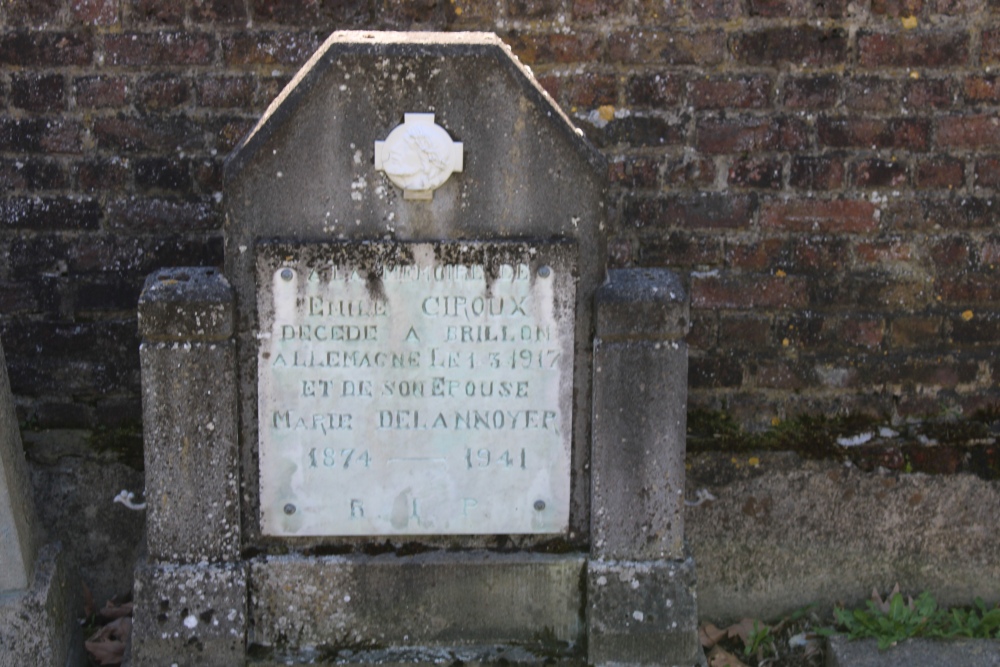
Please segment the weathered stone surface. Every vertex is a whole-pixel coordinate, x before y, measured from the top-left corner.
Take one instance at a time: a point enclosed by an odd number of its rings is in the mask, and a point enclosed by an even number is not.
[[[850,641],[842,636],[830,637],[828,642],[826,667],[895,667],[901,665],[908,667],[940,667],[945,666],[978,667],[1000,667],[1000,640],[940,640],[912,639],[906,640],[884,651],[878,649],[876,639]]]
[[[704,659],[698,639],[697,624],[696,583],[694,561],[689,557],[681,560],[637,561],[616,561],[590,560],[587,573],[588,659],[593,665],[635,665],[686,666],[703,664]]]
[[[67,578],[66,560],[59,543],[50,543],[39,549],[32,578],[26,591],[0,594],[0,667],[23,667],[30,665],[61,667],[82,664],[82,642],[74,611],[79,608],[79,582]]]
[[[147,511],[147,545],[151,559],[185,563],[210,562],[239,559],[240,554],[238,446],[236,432],[235,346],[232,341],[202,342],[146,342],[139,349],[142,367]]]
[[[130,667],[243,667],[245,659],[247,592],[246,566],[241,564],[160,565],[140,564],[136,569],[134,622]]]
[[[686,533],[699,569],[699,616],[721,624],[747,616],[774,619],[810,603],[827,612],[835,603],[863,604],[874,586],[885,592],[898,582],[903,591],[914,594],[929,589],[941,605],[967,605],[978,595],[990,603],[1000,599],[1000,518],[995,510],[1000,504],[1000,484],[968,475],[937,475],[864,472],[838,462],[805,460],[790,452],[751,452],[736,456],[730,452],[689,455],[688,496],[693,497],[698,488],[707,488],[718,500],[686,508]]]
[[[687,345],[679,339],[687,330],[687,299],[677,276],[667,271],[619,270],[610,272],[608,283],[598,290],[596,299],[597,337],[594,346],[594,396],[592,471],[592,554],[600,558],[638,560],[647,559],[682,558],[684,533],[683,507],[687,382]]]
[[[34,563],[38,546],[38,530],[36,526],[31,488],[8,378],[6,360],[0,347],[0,594],[26,589],[32,580]]]
[[[152,340],[219,340],[228,338],[233,333],[233,295],[228,282],[216,269],[209,267],[178,267],[158,270],[148,276],[139,300],[138,311],[139,330],[143,337]]]
[[[286,646],[289,650],[342,649],[358,650],[390,646],[454,646],[503,643],[542,647],[547,643],[575,645],[583,634],[581,582],[585,561],[581,555],[549,556],[536,554],[458,553],[433,552],[409,557],[273,557],[251,564],[253,643],[265,647]]]
[[[255,245],[262,239],[280,238],[287,241],[362,241],[387,238],[394,241],[482,241],[556,239],[575,242],[577,277],[573,343],[575,387],[573,409],[576,416],[590,414],[592,295],[604,277],[606,167],[598,152],[578,136],[570,122],[495,36],[471,33],[400,33],[340,32],[326,41],[226,164],[226,274],[236,290],[241,398],[241,437],[254,444],[258,433]],[[375,141],[383,141],[408,113],[429,113],[464,150],[463,166],[426,200],[408,199],[375,165]],[[573,419],[572,479],[568,538],[582,546],[589,530],[589,419]],[[246,487],[258,488],[256,446],[243,447]],[[260,529],[247,519],[248,541],[255,542]],[[486,544],[473,536],[458,542],[470,548]],[[253,498],[245,516],[258,517],[256,502]]]
[[[638,339],[647,340],[675,340],[685,337],[690,327],[690,303],[679,276],[675,273],[664,269],[616,269],[608,271],[608,281],[596,292],[596,336],[604,341]]]

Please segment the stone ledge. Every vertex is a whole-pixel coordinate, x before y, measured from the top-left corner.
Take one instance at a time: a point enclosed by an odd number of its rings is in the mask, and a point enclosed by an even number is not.
[[[217,269],[209,267],[174,267],[155,271],[147,277],[138,303],[138,323],[140,334],[149,340],[166,341],[195,340],[219,340],[229,338],[233,331],[233,293],[228,281]]]
[[[909,667],[940,667],[944,666],[979,667],[1000,667],[1000,640],[946,640],[912,639],[906,640],[884,651],[880,651],[874,639],[851,641],[842,636],[834,636],[828,640],[826,667],[895,667],[903,664]]]

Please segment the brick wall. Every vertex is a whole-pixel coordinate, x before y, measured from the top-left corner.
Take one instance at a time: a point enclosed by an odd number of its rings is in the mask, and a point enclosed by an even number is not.
[[[612,265],[668,266],[689,276],[693,307],[691,386],[693,406],[726,411],[746,426],[763,426],[796,414],[868,413],[880,418],[969,414],[994,402],[995,342],[1000,336],[999,230],[1000,144],[1000,0],[23,0],[6,0],[0,7],[0,310],[11,377],[24,420],[41,427],[110,428],[138,420],[140,412],[135,304],[143,277],[157,265],[221,263],[221,160],[323,38],[337,27],[496,30],[609,158],[613,192]]]

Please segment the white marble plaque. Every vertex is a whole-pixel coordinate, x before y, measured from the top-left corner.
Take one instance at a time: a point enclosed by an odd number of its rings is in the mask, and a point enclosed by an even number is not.
[[[259,334],[258,366],[261,528],[264,535],[289,536],[560,533],[568,527],[572,419],[574,288],[571,244],[388,244],[262,245],[257,254]]]

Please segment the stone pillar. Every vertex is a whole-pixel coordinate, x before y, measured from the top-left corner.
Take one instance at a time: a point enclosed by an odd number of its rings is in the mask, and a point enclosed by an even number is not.
[[[215,269],[183,267],[159,270],[148,277],[138,304],[139,329],[143,339],[140,351],[142,378],[147,517],[147,561],[137,565],[131,667],[159,665],[242,665],[245,657],[246,613],[246,570],[241,561],[237,396],[232,290],[227,280]]]
[[[40,529],[36,524],[31,488],[2,348],[0,348],[0,667],[12,667],[24,665],[65,665],[80,659],[80,643],[74,616],[77,598],[67,582],[65,561],[59,543],[40,546]]]
[[[677,275],[665,270],[610,270],[608,280],[596,293],[596,333],[594,347],[594,395],[592,468],[591,560],[588,569],[589,661],[596,665],[693,665],[703,660],[697,636],[694,562],[685,554],[683,536],[687,378],[687,347],[683,339],[689,327],[689,303]]]

